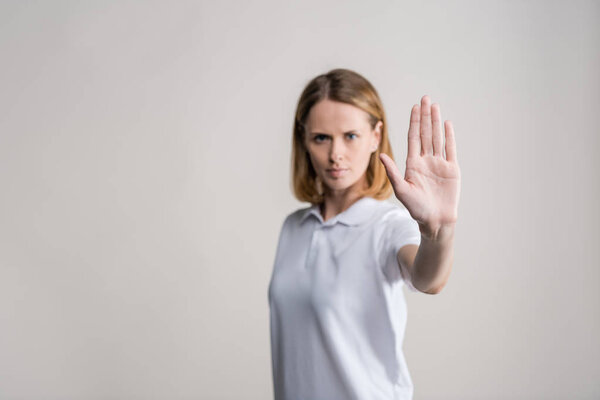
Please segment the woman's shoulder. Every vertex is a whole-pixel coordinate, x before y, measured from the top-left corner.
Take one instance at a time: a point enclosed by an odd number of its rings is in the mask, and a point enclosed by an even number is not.
[[[298,224],[304,220],[313,210],[317,210],[318,206],[314,205],[309,205],[302,207],[298,208],[286,214],[283,220],[282,229],[288,227],[294,224]]]
[[[301,219],[307,215],[313,210],[318,211],[318,205],[314,205],[310,204],[310,205],[298,208],[287,214],[286,219]]]
[[[398,202],[387,201],[383,200],[379,206],[380,210],[378,214],[377,223],[378,228],[386,231],[390,229],[395,229],[399,227],[404,227],[412,225],[418,226],[407,209],[402,204]]]
[[[394,202],[390,200],[376,200],[378,207],[381,211],[380,215],[384,218],[403,218],[410,217],[410,214],[406,208],[402,204],[398,202]]]

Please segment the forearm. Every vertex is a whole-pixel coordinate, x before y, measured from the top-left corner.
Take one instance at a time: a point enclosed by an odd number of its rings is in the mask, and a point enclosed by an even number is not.
[[[451,271],[453,259],[453,248],[455,224],[450,224],[433,231],[428,230],[424,228],[421,229],[421,242],[413,263],[411,270],[411,281],[414,287],[423,292],[433,294],[438,293],[445,285]]]

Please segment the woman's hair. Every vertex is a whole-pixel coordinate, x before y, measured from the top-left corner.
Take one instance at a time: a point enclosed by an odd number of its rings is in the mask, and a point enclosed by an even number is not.
[[[292,180],[294,195],[298,200],[315,204],[319,204],[323,201],[322,184],[318,178],[310,160],[305,144],[304,137],[306,133],[305,124],[312,107],[320,101],[326,99],[349,104],[357,107],[368,113],[370,126],[373,130],[378,121],[382,121],[381,137],[378,149],[371,156],[366,174],[368,184],[367,188],[359,193],[360,197],[369,196],[380,200],[388,198],[392,194],[393,189],[387,177],[385,169],[379,158],[379,153],[384,153],[394,159],[388,137],[387,122],[383,106],[378,94],[369,81],[356,72],[346,69],[334,69],[326,73],[313,78],[305,87],[299,99],[296,110],[293,131],[292,156]]]

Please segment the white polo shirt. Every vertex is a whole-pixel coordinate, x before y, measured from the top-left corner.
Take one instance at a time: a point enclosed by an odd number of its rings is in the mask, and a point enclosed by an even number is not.
[[[286,217],[280,232],[273,269],[268,291],[274,395],[276,400],[348,400],[352,399],[369,400],[412,400],[413,386],[402,349],[407,316],[407,311],[402,287],[405,283],[411,291],[417,292],[408,279],[404,281],[396,256],[399,249],[406,244],[420,244],[421,236],[417,222],[413,220],[407,210],[386,200],[363,197],[343,212],[324,222],[317,205],[297,210]]]

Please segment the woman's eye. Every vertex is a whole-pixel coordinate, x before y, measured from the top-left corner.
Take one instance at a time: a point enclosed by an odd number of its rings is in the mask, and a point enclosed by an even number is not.
[[[355,139],[357,136],[357,135],[353,133],[349,133],[348,136],[354,136],[352,137],[351,138],[351,139]]]
[[[315,137],[315,141],[320,142],[323,140],[321,139],[327,139],[327,136],[325,135],[316,135]]]

